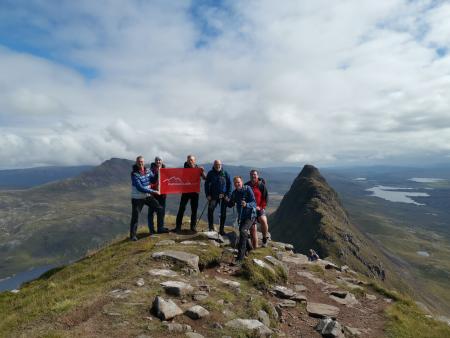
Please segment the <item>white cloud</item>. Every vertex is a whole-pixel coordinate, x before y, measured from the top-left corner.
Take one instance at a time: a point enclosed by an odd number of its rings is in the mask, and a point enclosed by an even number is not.
[[[181,165],[187,153],[195,153],[201,162],[220,158],[229,163],[261,165],[313,162],[319,164],[359,163],[419,158],[425,153],[448,154],[450,141],[450,71],[450,56],[442,52],[449,46],[448,3],[434,5],[431,1],[355,1],[340,2],[318,1],[310,2],[286,1],[283,5],[270,1],[226,3],[227,7],[200,7],[194,16],[188,2],[117,2],[87,1],[67,2],[59,6],[32,6],[4,14],[10,25],[0,25],[2,30],[15,28],[14,17],[19,17],[44,32],[43,57],[4,46],[0,51],[0,158],[3,167],[18,167],[33,164],[60,164],[97,163],[110,157],[162,156],[173,165]],[[28,33],[23,39],[36,47],[41,41]],[[91,70],[97,74],[92,78],[84,76],[82,72]]]

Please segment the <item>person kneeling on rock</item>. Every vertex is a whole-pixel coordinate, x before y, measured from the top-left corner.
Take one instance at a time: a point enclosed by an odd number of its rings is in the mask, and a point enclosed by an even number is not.
[[[228,207],[236,206],[238,217],[239,232],[240,232],[238,248],[238,255],[237,260],[240,261],[244,259],[246,252],[249,235],[249,230],[255,221],[256,215],[256,202],[254,194],[251,187],[243,185],[242,179],[239,175],[233,178],[235,190],[232,193],[230,199],[226,198]]]

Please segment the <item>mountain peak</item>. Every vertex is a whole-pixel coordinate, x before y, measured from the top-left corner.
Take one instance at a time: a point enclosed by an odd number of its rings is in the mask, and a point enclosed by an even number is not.
[[[319,171],[315,166],[309,164],[305,164],[303,168],[299,175],[299,177],[311,178],[315,178],[319,177],[322,178],[322,177]]]

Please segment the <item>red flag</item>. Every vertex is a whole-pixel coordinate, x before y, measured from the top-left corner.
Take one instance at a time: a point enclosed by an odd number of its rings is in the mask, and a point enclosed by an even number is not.
[[[159,188],[160,194],[173,194],[195,192],[200,192],[200,188],[201,168],[161,168],[159,172]]]

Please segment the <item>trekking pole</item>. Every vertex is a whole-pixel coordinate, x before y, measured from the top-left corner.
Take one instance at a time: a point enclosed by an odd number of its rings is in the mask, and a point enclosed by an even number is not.
[[[203,215],[206,208],[206,205],[207,207],[209,201],[207,200],[201,213],[198,219],[197,218],[196,226],[196,228],[198,224]]]

